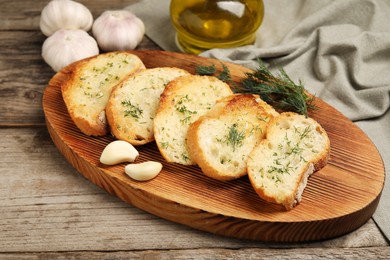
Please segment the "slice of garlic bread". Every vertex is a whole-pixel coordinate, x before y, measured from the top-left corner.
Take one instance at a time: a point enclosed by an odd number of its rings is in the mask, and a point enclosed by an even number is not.
[[[306,186],[309,176],[314,172],[325,166],[328,160],[330,152],[330,142],[326,132],[319,123],[312,119],[292,112],[286,112],[270,120],[267,130],[266,137],[252,151],[247,162],[249,179],[253,187],[260,197],[267,201],[283,205],[288,211],[301,201],[303,192]]]
[[[105,108],[112,90],[115,85],[119,83],[127,77],[145,68],[143,62],[135,55],[125,52],[110,52],[86,59],[78,62],[68,67],[70,75],[68,79],[62,84],[62,95],[69,113],[76,126],[86,135],[99,136],[105,135],[109,130],[105,114]]]
[[[228,85],[215,77],[209,76],[190,75],[177,78],[170,82],[161,94],[159,106],[154,121],[154,133],[156,142],[162,156],[169,162],[173,162],[185,165],[194,165],[195,163],[191,158],[188,152],[187,143],[187,131],[190,125],[206,112],[212,108],[216,101],[233,93]]]
[[[187,136],[187,145],[190,156],[200,167],[205,175],[215,179],[225,181],[239,178],[247,174],[247,160],[250,153],[257,143],[261,141],[265,135],[267,124],[275,111],[257,96],[249,94],[235,94],[224,98],[218,101],[216,105],[207,113],[194,122],[189,128]]]
[[[118,139],[124,140],[134,145],[140,145],[148,143],[154,140],[153,122],[159,102],[160,96],[167,84],[175,78],[185,75],[190,75],[190,73],[182,69],[165,67],[158,67],[160,68],[147,69],[135,74],[125,80],[114,89],[111,95],[106,108],[106,116],[111,129],[111,133]]]

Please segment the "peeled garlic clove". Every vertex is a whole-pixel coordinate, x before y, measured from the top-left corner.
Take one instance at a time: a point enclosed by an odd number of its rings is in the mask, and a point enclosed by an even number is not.
[[[56,32],[45,40],[42,47],[42,56],[45,62],[52,67],[52,69],[56,72],[60,70],[64,67],[76,61],[99,54],[99,49],[95,39],[86,32],[82,30],[69,30],[61,29]]]
[[[93,18],[92,14],[89,9],[80,3],[74,1],[68,0],[51,0],[42,10],[40,20],[40,28],[43,34],[47,36],[51,35],[60,29],[80,29],[88,32],[91,28],[93,23]]]
[[[130,164],[126,166],[125,167],[125,173],[130,177],[135,180],[140,181],[146,181],[150,180],[154,178],[159,174],[162,169],[162,164],[158,162],[152,161],[148,161],[143,163],[135,164]]]
[[[138,158],[139,154],[137,150],[129,143],[125,141],[120,140],[116,140],[108,144],[103,151],[100,157],[100,161],[102,164],[109,165],[113,165],[118,164],[124,162],[133,162]]]
[[[104,12],[97,18],[93,24],[92,29],[93,34],[100,48],[105,51],[130,50],[135,49],[140,42],[143,38],[145,31],[145,27],[143,21],[129,11],[125,10],[110,10]]]

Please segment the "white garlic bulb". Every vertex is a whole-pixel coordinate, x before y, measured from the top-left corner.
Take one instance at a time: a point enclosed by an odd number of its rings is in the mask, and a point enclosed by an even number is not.
[[[55,32],[60,29],[80,29],[86,31],[90,30],[92,26],[93,22],[93,17],[91,13],[88,8],[81,4],[77,2],[70,0],[52,0],[44,7],[41,13],[40,22],[40,28],[43,34],[47,36],[51,35]]]
[[[100,48],[105,51],[127,50],[131,50],[136,48],[143,38],[145,31],[145,27],[143,21],[130,12],[126,10],[117,10],[113,11],[107,11],[103,12],[101,16],[96,19],[93,25],[92,30],[94,36],[97,41]]]
[[[45,62],[51,66],[54,71],[59,71],[64,67],[76,61],[92,56],[99,54],[99,49],[95,39],[86,32],[82,30],[68,30],[62,29],[57,31],[52,35],[45,40],[42,47],[42,56]]]

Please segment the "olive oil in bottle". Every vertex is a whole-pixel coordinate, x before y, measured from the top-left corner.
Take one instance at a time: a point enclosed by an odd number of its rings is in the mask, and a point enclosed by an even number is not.
[[[203,51],[213,48],[230,48],[254,43],[255,39],[255,34],[262,22],[264,14],[263,0],[171,0],[170,9],[171,20],[176,30],[177,44],[185,52],[198,54]]]

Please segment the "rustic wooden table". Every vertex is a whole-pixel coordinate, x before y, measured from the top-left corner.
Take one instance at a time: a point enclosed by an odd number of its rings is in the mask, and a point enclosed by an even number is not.
[[[150,258],[154,259],[187,258],[206,259],[213,258],[283,258],[306,258],[369,259],[388,258],[390,254],[389,244],[371,219],[355,232],[331,240],[296,244],[268,243],[241,240],[223,237],[195,230],[185,226],[164,220],[124,203],[86,180],[64,159],[52,142],[46,128],[44,115],[42,109],[42,95],[46,85],[54,73],[41,59],[41,47],[45,37],[39,30],[40,11],[49,0],[20,0],[12,2],[1,0],[0,5],[0,131],[1,135],[0,156],[0,258],[100,258]],[[132,1],[119,0],[101,1],[83,0],[82,3],[89,7],[96,18],[103,10],[123,8]],[[155,44],[145,37],[138,49],[160,49]]]

